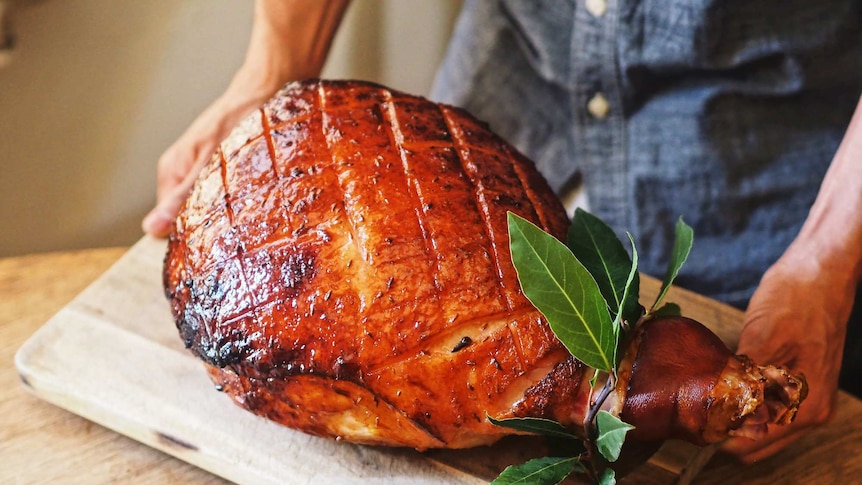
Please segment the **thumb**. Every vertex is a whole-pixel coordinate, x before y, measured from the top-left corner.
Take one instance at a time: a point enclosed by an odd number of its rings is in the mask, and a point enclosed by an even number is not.
[[[156,237],[162,238],[168,236],[173,228],[174,222],[194,183],[197,173],[188,175],[180,184],[173,187],[161,197],[158,203],[145,217],[142,222],[142,228],[146,233]]]

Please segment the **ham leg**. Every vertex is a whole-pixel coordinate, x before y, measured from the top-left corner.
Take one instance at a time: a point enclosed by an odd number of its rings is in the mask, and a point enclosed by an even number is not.
[[[182,340],[204,362],[217,387],[245,409],[308,433],[367,444],[429,448],[460,448],[492,443],[513,430],[491,425],[485,417],[545,416],[580,430],[590,405],[592,371],[571,357],[520,290],[508,247],[507,212],[512,211],[561,239],[569,223],[565,211],[532,162],[463,110],[363,82],[309,80],[290,84],[238,126],[203,170],[181,211],[169,241],[164,270],[164,288]],[[700,444],[760,429],[766,421],[789,421],[806,391],[803,381],[777,368],[756,366],[743,357],[735,357],[703,327],[686,319],[648,320],[629,341],[618,385],[604,405],[639,428],[632,435],[645,441],[677,436]]]

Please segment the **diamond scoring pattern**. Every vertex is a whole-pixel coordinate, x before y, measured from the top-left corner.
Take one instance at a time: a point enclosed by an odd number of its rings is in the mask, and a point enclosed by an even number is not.
[[[203,173],[187,203],[169,247],[182,261],[165,267],[182,336],[205,359],[256,379],[310,373],[355,381],[397,405],[410,419],[434,429],[422,406],[413,408],[398,400],[435,385],[416,381],[460,364],[469,388],[437,397],[453,406],[489,406],[533,364],[556,348],[541,320],[520,292],[508,256],[506,209],[547,225],[556,220],[532,210],[547,197],[527,160],[504,145],[484,127],[456,109],[363,83],[312,82],[290,84],[242,125],[233,141],[227,140]],[[480,339],[450,358],[452,344],[468,334]],[[450,426],[477,426],[475,417],[460,416]],[[536,347],[538,355],[525,355],[524,347]],[[447,433],[445,421],[433,434]],[[415,377],[404,380],[408,367]]]

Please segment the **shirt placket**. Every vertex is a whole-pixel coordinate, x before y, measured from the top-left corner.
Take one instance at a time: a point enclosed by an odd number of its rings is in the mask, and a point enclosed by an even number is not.
[[[583,169],[590,207],[595,209],[612,227],[621,228],[628,227],[626,164],[621,85],[616,56],[616,39],[618,24],[619,0],[577,0],[578,4],[575,10],[571,55],[571,89],[575,123],[573,129],[575,155]]]

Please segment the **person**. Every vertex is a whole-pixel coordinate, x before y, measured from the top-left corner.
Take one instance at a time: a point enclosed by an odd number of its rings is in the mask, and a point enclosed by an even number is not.
[[[638,244],[640,270],[661,275],[673,241],[673,220],[681,214],[695,230],[696,244],[677,281],[680,285],[747,310],[738,350],[757,361],[783,365],[806,375],[811,391],[792,426],[772,428],[765,440],[730,439],[723,448],[748,463],[770,456],[815,426],[828,420],[834,408],[843,360],[842,386],[855,385],[862,353],[858,312],[849,325],[862,274],[862,8],[852,0],[761,2],[724,2],[701,0],[658,5],[638,0],[516,1],[465,1],[430,97],[466,108],[531,157],[558,193],[567,192],[571,180],[583,179],[590,210],[619,231],[631,230]],[[227,89],[158,160],[157,204],[142,222],[145,232],[165,237],[198,172],[230,129],[289,80],[318,76],[348,1],[257,0],[246,59]]]

